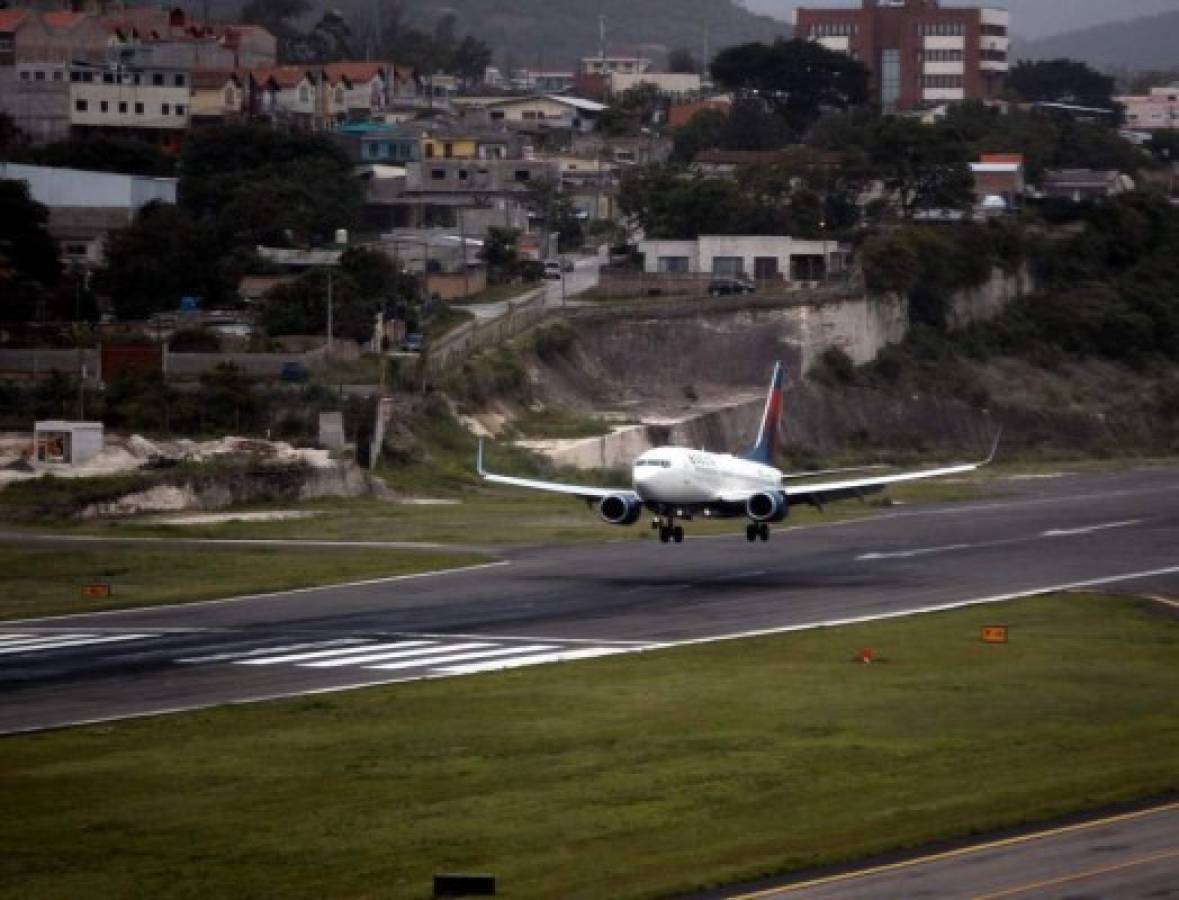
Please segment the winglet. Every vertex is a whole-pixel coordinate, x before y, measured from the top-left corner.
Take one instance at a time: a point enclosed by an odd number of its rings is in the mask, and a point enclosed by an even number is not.
[[[482,477],[486,474],[484,468],[484,440],[481,436],[478,440],[478,445],[476,467],[477,474]]]

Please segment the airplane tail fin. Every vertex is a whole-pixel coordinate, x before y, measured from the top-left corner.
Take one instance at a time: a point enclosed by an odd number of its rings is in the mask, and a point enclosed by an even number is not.
[[[781,362],[776,362],[755,444],[745,455],[746,459],[767,465],[774,465],[778,442],[779,429],[783,403],[784,372]]]

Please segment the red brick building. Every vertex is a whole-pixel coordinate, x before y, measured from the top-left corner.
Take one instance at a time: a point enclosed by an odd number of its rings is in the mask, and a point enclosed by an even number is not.
[[[873,96],[884,109],[907,109],[969,99],[985,99],[997,96],[1002,89],[1008,68],[1009,36],[1009,13],[1002,9],[985,8],[941,7],[938,0],[862,0],[862,8],[826,9],[798,7],[795,16],[795,33],[798,38],[817,41],[831,50],[847,53],[864,64],[871,72]]]

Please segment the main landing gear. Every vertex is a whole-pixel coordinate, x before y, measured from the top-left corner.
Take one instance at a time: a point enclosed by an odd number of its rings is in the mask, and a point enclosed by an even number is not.
[[[658,529],[660,541],[665,544],[673,541],[676,543],[682,543],[684,539],[684,530],[681,526],[673,524],[673,520],[669,519],[655,519],[652,523],[652,529]]]
[[[767,523],[763,522],[760,523],[752,522],[747,524],[746,531],[746,537],[748,542],[754,542],[759,538],[764,542],[768,541],[769,537],[769,528]]]

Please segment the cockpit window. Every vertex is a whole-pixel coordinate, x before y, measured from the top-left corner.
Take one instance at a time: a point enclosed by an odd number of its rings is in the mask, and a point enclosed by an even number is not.
[[[671,464],[669,460],[649,459],[641,459],[635,462],[635,467],[644,466],[654,466],[664,468],[670,468]]]

